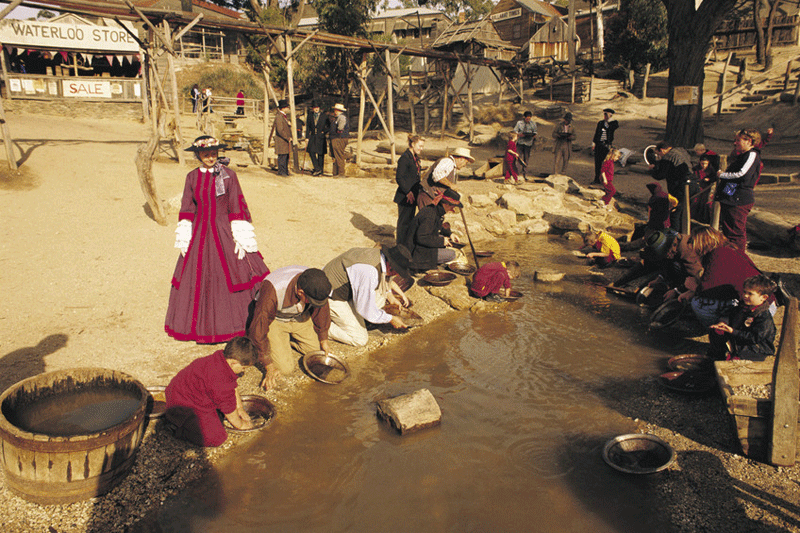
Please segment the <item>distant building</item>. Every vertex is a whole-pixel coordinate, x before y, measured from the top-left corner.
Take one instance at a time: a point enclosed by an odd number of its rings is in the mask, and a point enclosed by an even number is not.
[[[428,47],[451,23],[450,18],[442,12],[427,8],[421,7],[417,8],[390,9],[376,15],[370,20],[367,31],[371,37],[380,36],[391,36],[395,42],[403,41],[412,43],[419,43],[419,47]],[[298,28],[306,30],[317,29],[319,19],[315,16],[301,19]]]
[[[538,0],[500,0],[494,7],[489,16],[493,23],[500,38],[509,42],[514,46],[521,47],[527,43],[536,33],[542,27],[551,19],[561,17],[562,13],[554,5]]]

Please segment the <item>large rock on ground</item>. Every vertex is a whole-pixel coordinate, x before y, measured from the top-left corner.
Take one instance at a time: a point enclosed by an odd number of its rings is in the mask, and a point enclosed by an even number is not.
[[[590,229],[590,225],[581,218],[574,216],[567,216],[556,213],[545,212],[543,219],[549,223],[553,227],[561,230],[570,231],[577,231],[584,233]]]
[[[540,218],[538,219],[525,220],[517,224],[514,229],[516,234],[545,234],[549,232],[550,228],[550,224],[546,221]]]
[[[468,199],[471,206],[478,208],[494,206],[498,198],[498,194],[489,192],[491,193],[485,194],[475,194],[469,195]]]
[[[487,218],[500,224],[507,230],[509,230],[516,225],[517,221],[517,215],[515,212],[505,209],[497,209],[499,210],[492,211],[487,214]]]
[[[569,176],[555,174],[547,177],[544,181],[557,191],[563,193],[576,193],[580,188]]]
[[[430,286],[424,287],[429,291],[431,295],[435,296],[441,299],[456,310],[460,310],[469,309],[472,305],[474,301],[469,295],[466,286],[463,281],[459,284],[457,280],[449,285],[441,287],[437,286]]]
[[[533,198],[527,194],[516,192],[510,192],[505,194],[498,200],[498,204],[515,213],[529,217],[541,217],[543,210],[535,205]]]

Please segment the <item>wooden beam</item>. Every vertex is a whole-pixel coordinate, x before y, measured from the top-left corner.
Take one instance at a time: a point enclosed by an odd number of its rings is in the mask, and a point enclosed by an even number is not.
[[[1,11],[0,12],[0,20],[2,20],[12,11],[22,3],[22,0],[14,0],[9,4]]]
[[[393,78],[391,68],[391,53],[388,49],[385,51],[387,67],[387,107],[388,123],[389,137],[391,149],[391,163],[393,166],[396,162],[396,143],[394,125],[393,94]]]
[[[773,465],[784,466],[791,466],[795,463],[797,448],[798,416],[798,396],[800,392],[800,377],[798,373],[797,348],[798,303],[796,298],[791,297],[786,305],[779,346],[773,371],[773,403],[772,436],[769,448],[769,460]]]
[[[171,55],[175,54],[171,41],[168,36],[163,35],[159,31],[150,21],[144,13],[129,0],[125,0],[125,2],[145,23],[162,42],[163,46],[168,50]]]
[[[365,85],[360,85],[360,98],[359,115],[357,139],[356,160],[357,167],[361,165],[362,159],[362,147],[364,132],[365,101],[366,97]],[[366,53],[362,57],[362,62],[357,68],[359,79],[366,78]]]
[[[203,19],[204,15],[200,12],[194,20],[187,25],[175,35],[172,39],[173,45],[176,41],[180,41],[184,35]]]
[[[298,152],[297,119],[293,79],[294,61],[292,55],[292,45],[290,35],[285,35],[286,66],[288,93],[288,97],[290,108],[290,114],[292,138],[293,169],[296,174],[300,172]]]
[[[388,137],[390,133],[389,129],[385,122],[382,114],[379,109],[379,107],[367,85],[366,80],[359,75],[358,78],[362,86],[370,100],[373,105],[377,111],[377,115]]]

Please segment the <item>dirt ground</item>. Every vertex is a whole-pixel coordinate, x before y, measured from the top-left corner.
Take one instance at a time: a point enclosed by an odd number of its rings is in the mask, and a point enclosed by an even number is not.
[[[147,385],[166,384],[179,369],[213,348],[171,340],[163,330],[171,277],[178,254],[173,247],[177,211],[170,212],[168,226],[160,226],[149,216],[134,165],[136,150],[149,134],[147,125],[131,121],[66,118],[10,112],[7,118],[22,169],[20,174],[0,176],[1,224],[6,229],[0,247],[0,390],[39,372],[85,366],[100,366],[129,373]],[[640,391],[607,389],[599,392],[642,423],[642,427],[667,439],[689,459],[672,473],[664,496],[687,515],[674,517],[679,530],[725,531],[800,531],[800,491],[798,467],[777,469],[736,455],[717,399],[689,405],[683,398],[669,400],[652,391],[653,383],[643,383]],[[307,174],[281,178],[252,164],[245,151],[228,152],[250,207],[260,248],[271,269],[297,264],[319,267],[338,254],[352,247],[391,242],[397,209],[391,201],[395,187],[389,173],[368,173],[368,177],[312,178]],[[617,145],[639,150],[662,136],[666,102],[620,98],[612,90],[585,104],[568,106],[575,116],[579,145],[586,148],[604,107],[613,106],[622,125],[617,135]],[[710,147],[727,154],[735,127],[776,125],[780,142],[797,153],[796,111],[788,115],[788,107],[776,104],[774,108],[709,127]],[[166,201],[180,196],[189,164],[182,169],[166,150],[153,165],[158,194]],[[772,251],[752,255],[763,270],[800,274],[799,260]],[[625,199],[645,199],[647,176],[622,172],[615,183]],[[592,179],[593,163],[586,150],[573,153],[569,174],[583,186]],[[35,506],[22,504],[3,487],[0,492],[7,513],[32,513]],[[550,172],[553,154],[542,150],[533,153],[532,172]],[[461,183],[464,193],[505,189],[501,184],[471,180]],[[429,148],[449,148],[466,145],[465,141],[431,135]],[[504,150],[490,146],[472,148],[478,163]],[[277,402],[294,387],[291,379],[273,392]],[[193,116],[183,120],[185,138],[194,139]],[[553,125],[538,118],[540,134],[548,138]],[[524,107],[545,108],[550,102],[536,101]],[[708,458],[714,459],[715,471],[701,466]],[[430,303],[431,317],[445,310]],[[398,156],[404,148],[403,135],[398,134]],[[376,142],[371,141],[366,148],[374,152]],[[702,504],[704,497],[720,505]],[[683,415],[674,415],[675,409],[686,409]],[[700,413],[692,420],[686,413]]]

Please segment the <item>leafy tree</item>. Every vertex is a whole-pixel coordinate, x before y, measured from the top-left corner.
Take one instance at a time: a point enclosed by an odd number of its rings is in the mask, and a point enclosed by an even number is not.
[[[604,52],[606,61],[612,65],[620,66],[628,70],[639,71],[649,62],[655,70],[660,70],[667,66],[667,53],[668,37],[666,21],[666,10],[659,0],[621,0],[618,15],[609,20],[609,31],[606,36]]]

